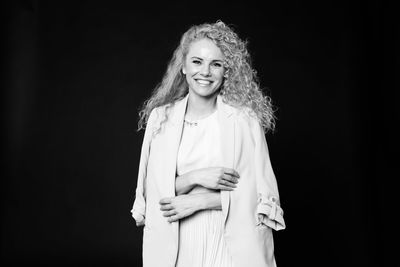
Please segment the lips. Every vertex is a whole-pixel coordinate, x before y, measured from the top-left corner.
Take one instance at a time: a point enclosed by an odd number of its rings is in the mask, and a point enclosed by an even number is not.
[[[212,82],[213,81],[201,79],[195,79],[195,81],[201,85],[210,85]]]

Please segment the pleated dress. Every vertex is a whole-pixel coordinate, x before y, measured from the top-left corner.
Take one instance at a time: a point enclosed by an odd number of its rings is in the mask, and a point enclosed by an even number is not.
[[[179,228],[179,250],[178,254],[177,267],[232,267],[232,261],[223,236],[224,228],[223,214],[221,210],[203,210],[181,220]],[[217,112],[214,112],[205,118],[192,122],[185,121],[177,159],[177,174],[181,175],[190,171],[202,168],[213,167],[221,167],[221,156],[220,131],[217,116]]]

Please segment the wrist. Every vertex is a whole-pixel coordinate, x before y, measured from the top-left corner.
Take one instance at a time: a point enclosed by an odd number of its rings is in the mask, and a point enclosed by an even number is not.
[[[191,186],[196,187],[194,186],[200,185],[199,182],[199,180],[197,176],[195,171],[192,171],[187,174],[189,176],[187,177],[189,181]]]
[[[198,210],[204,210],[208,208],[207,203],[207,194],[203,193],[200,193],[196,195],[199,197],[199,198],[197,202],[198,204]]]

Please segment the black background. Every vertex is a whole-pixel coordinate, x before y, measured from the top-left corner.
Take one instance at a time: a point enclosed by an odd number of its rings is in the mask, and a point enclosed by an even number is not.
[[[136,227],[130,213],[133,202],[141,143],[144,132],[137,132],[137,113],[141,104],[160,80],[180,37],[190,25],[220,20],[233,26],[242,38],[246,39],[262,84],[277,106],[277,132],[267,135],[272,162],[278,181],[287,229],[274,234],[278,266],[383,266],[381,222],[382,189],[380,179],[388,170],[380,142],[389,117],[380,115],[391,100],[382,90],[389,86],[387,78],[394,72],[388,67],[393,57],[388,51],[394,46],[391,36],[395,28],[390,22],[389,12],[377,1],[341,1],[270,1],[266,3],[196,2],[138,5],[133,2],[61,1],[16,1],[3,6],[2,89],[2,119],[3,123],[1,201],[1,263],[16,264],[25,263],[128,266],[141,266],[141,229]]]

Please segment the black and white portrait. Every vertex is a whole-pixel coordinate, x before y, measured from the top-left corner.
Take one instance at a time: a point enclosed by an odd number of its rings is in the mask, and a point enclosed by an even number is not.
[[[385,229],[382,216],[384,212],[383,179],[391,176],[389,155],[384,151],[390,132],[387,124],[398,119],[388,108],[393,100],[387,92],[392,85],[395,39],[396,25],[390,20],[392,11],[378,1],[350,2],[341,1],[189,2],[81,1],[77,2],[26,0],[2,2],[2,145],[0,262],[2,266],[33,265],[182,267],[387,266]]]

